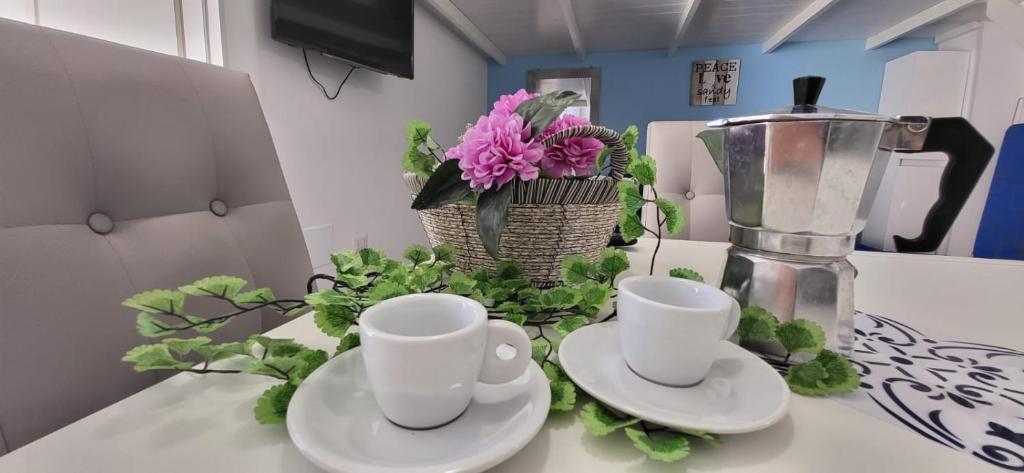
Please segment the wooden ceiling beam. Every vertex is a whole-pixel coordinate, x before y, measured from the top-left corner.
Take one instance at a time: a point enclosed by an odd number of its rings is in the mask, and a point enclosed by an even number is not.
[[[572,3],[572,0],[558,0],[563,12],[568,30],[575,53],[580,60],[584,60],[586,55]]]
[[[945,0],[937,4],[905,19],[867,38],[865,46],[866,51],[876,49],[904,36],[922,27],[947,17],[977,3],[982,0]]]
[[[803,10],[798,13],[767,39],[763,44],[763,53],[767,54],[772,52],[784,43],[804,27],[839,1],[837,0],[815,0]]]
[[[423,0],[431,9],[460,33],[474,46],[501,65],[507,64],[507,56],[463,13],[449,0]]]
[[[687,30],[693,19],[701,3],[701,0],[687,0],[687,3],[684,5],[680,15],[675,34],[667,50],[667,55],[672,56],[680,46]]]

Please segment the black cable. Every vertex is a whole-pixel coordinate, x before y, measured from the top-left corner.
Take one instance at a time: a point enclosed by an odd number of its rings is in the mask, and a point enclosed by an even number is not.
[[[350,69],[345,77],[339,85],[333,96],[329,94],[325,86],[320,81],[316,79],[311,69],[309,62],[306,48],[302,48],[303,56],[309,77],[316,83],[322,91],[325,97],[329,100],[335,100],[339,95],[342,88],[345,84],[356,68],[356,66],[350,66]]]

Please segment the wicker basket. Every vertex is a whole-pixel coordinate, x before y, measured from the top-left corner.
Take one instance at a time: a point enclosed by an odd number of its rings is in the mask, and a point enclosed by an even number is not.
[[[594,126],[567,128],[545,140],[545,147],[570,137],[591,137],[599,139],[610,149],[611,175],[587,178],[557,179],[542,178],[527,182],[513,180],[513,198],[508,213],[507,226],[501,237],[499,249],[500,260],[516,261],[535,287],[549,287],[560,281],[560,261],[567,256],[579,254],[593,261],[607,245],[620,211],[616,182],[622,178],[629,157],[620,135],[610,129]],[[467,272],[482,268],[495,269],[498,263],[486,253],[477,233],[475,205],[458,203],[418,212],[431,245],[447,244],[456,248],[456,268]],[[409,190],[415,195],[421,190],[424,182],[419,176],[407,173],[404,177]]]

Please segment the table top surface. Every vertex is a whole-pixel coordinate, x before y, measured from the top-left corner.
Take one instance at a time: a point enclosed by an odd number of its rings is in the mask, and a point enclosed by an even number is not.
[[[244,471],[250,473],[287,471],[296,473],[320,471],[295,450],[284,426],[261,426],[253,420],[252,408],[257,395],[274,383],[257,376],[179,374],[0,458],[0,473],[91,471],[108,473],[145,471],[160,472]],[[938,445],[904,428],[860,412],[832,400],[793,396],[788,415],[773,427],[750,434],[723,436],[719,446],[694,445],[693,453],[679,465],[649,461],[622,436],[595,437],[588,434],[573,413],[553,413],[542,430],[525,449],[491,471],[506,472],[623,471],[636,472],[684,471],[693,472],[730,472],[1001,471],[966,454]],[[857,310],[891,317],[940,338],[974,341],[1024,350],[1024,263],[951,257],[857,252],[849,258],[859,271],[855,292]],[[659,254],[655,274],[666,274],[669,268],[684,266],[700,271],[708,281],[720,281],[728,243],[664,241]],[[303,316],[268,333],[275,337],[291,338],[332,353],[337,341],[320,333],[309,316]],[[628,250],[635,274],[647,273],[653,242],[644,240]]]

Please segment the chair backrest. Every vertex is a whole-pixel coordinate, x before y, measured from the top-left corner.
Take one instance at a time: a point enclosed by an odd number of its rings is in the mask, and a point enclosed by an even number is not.
[[[696,135],[705,128],[705,121],[654,121],[647,126],[647,153],[656,161],[658,169],[658,197],[666,198],[682,206],[687,221],[681,233],[667,238],[707,241],[728,241],[728,223],[726,212],[723,178],[703,143]],[[655,227],[655,212],[648,208],[643,211],[643,221],[650,229]]]
[[[278,297],[302,297],[311,266],[301,231],[261,108],[248,75],[205,64],[12,21],[0,20],[0,432],[10,451],[157,381],[153,373],[136,373],[120,359],[129,347],[146,342],[136,331],[133,312],[119,303],[133,293],[155,288],[174,288],[206,275],[233,274],[273,290]],[[275,326],[281,319],[268,312],[233,322],[214,335],[221,339],[236,338]],[[205,314],[229,312],[216,301],[197,301],[185,310]]]

